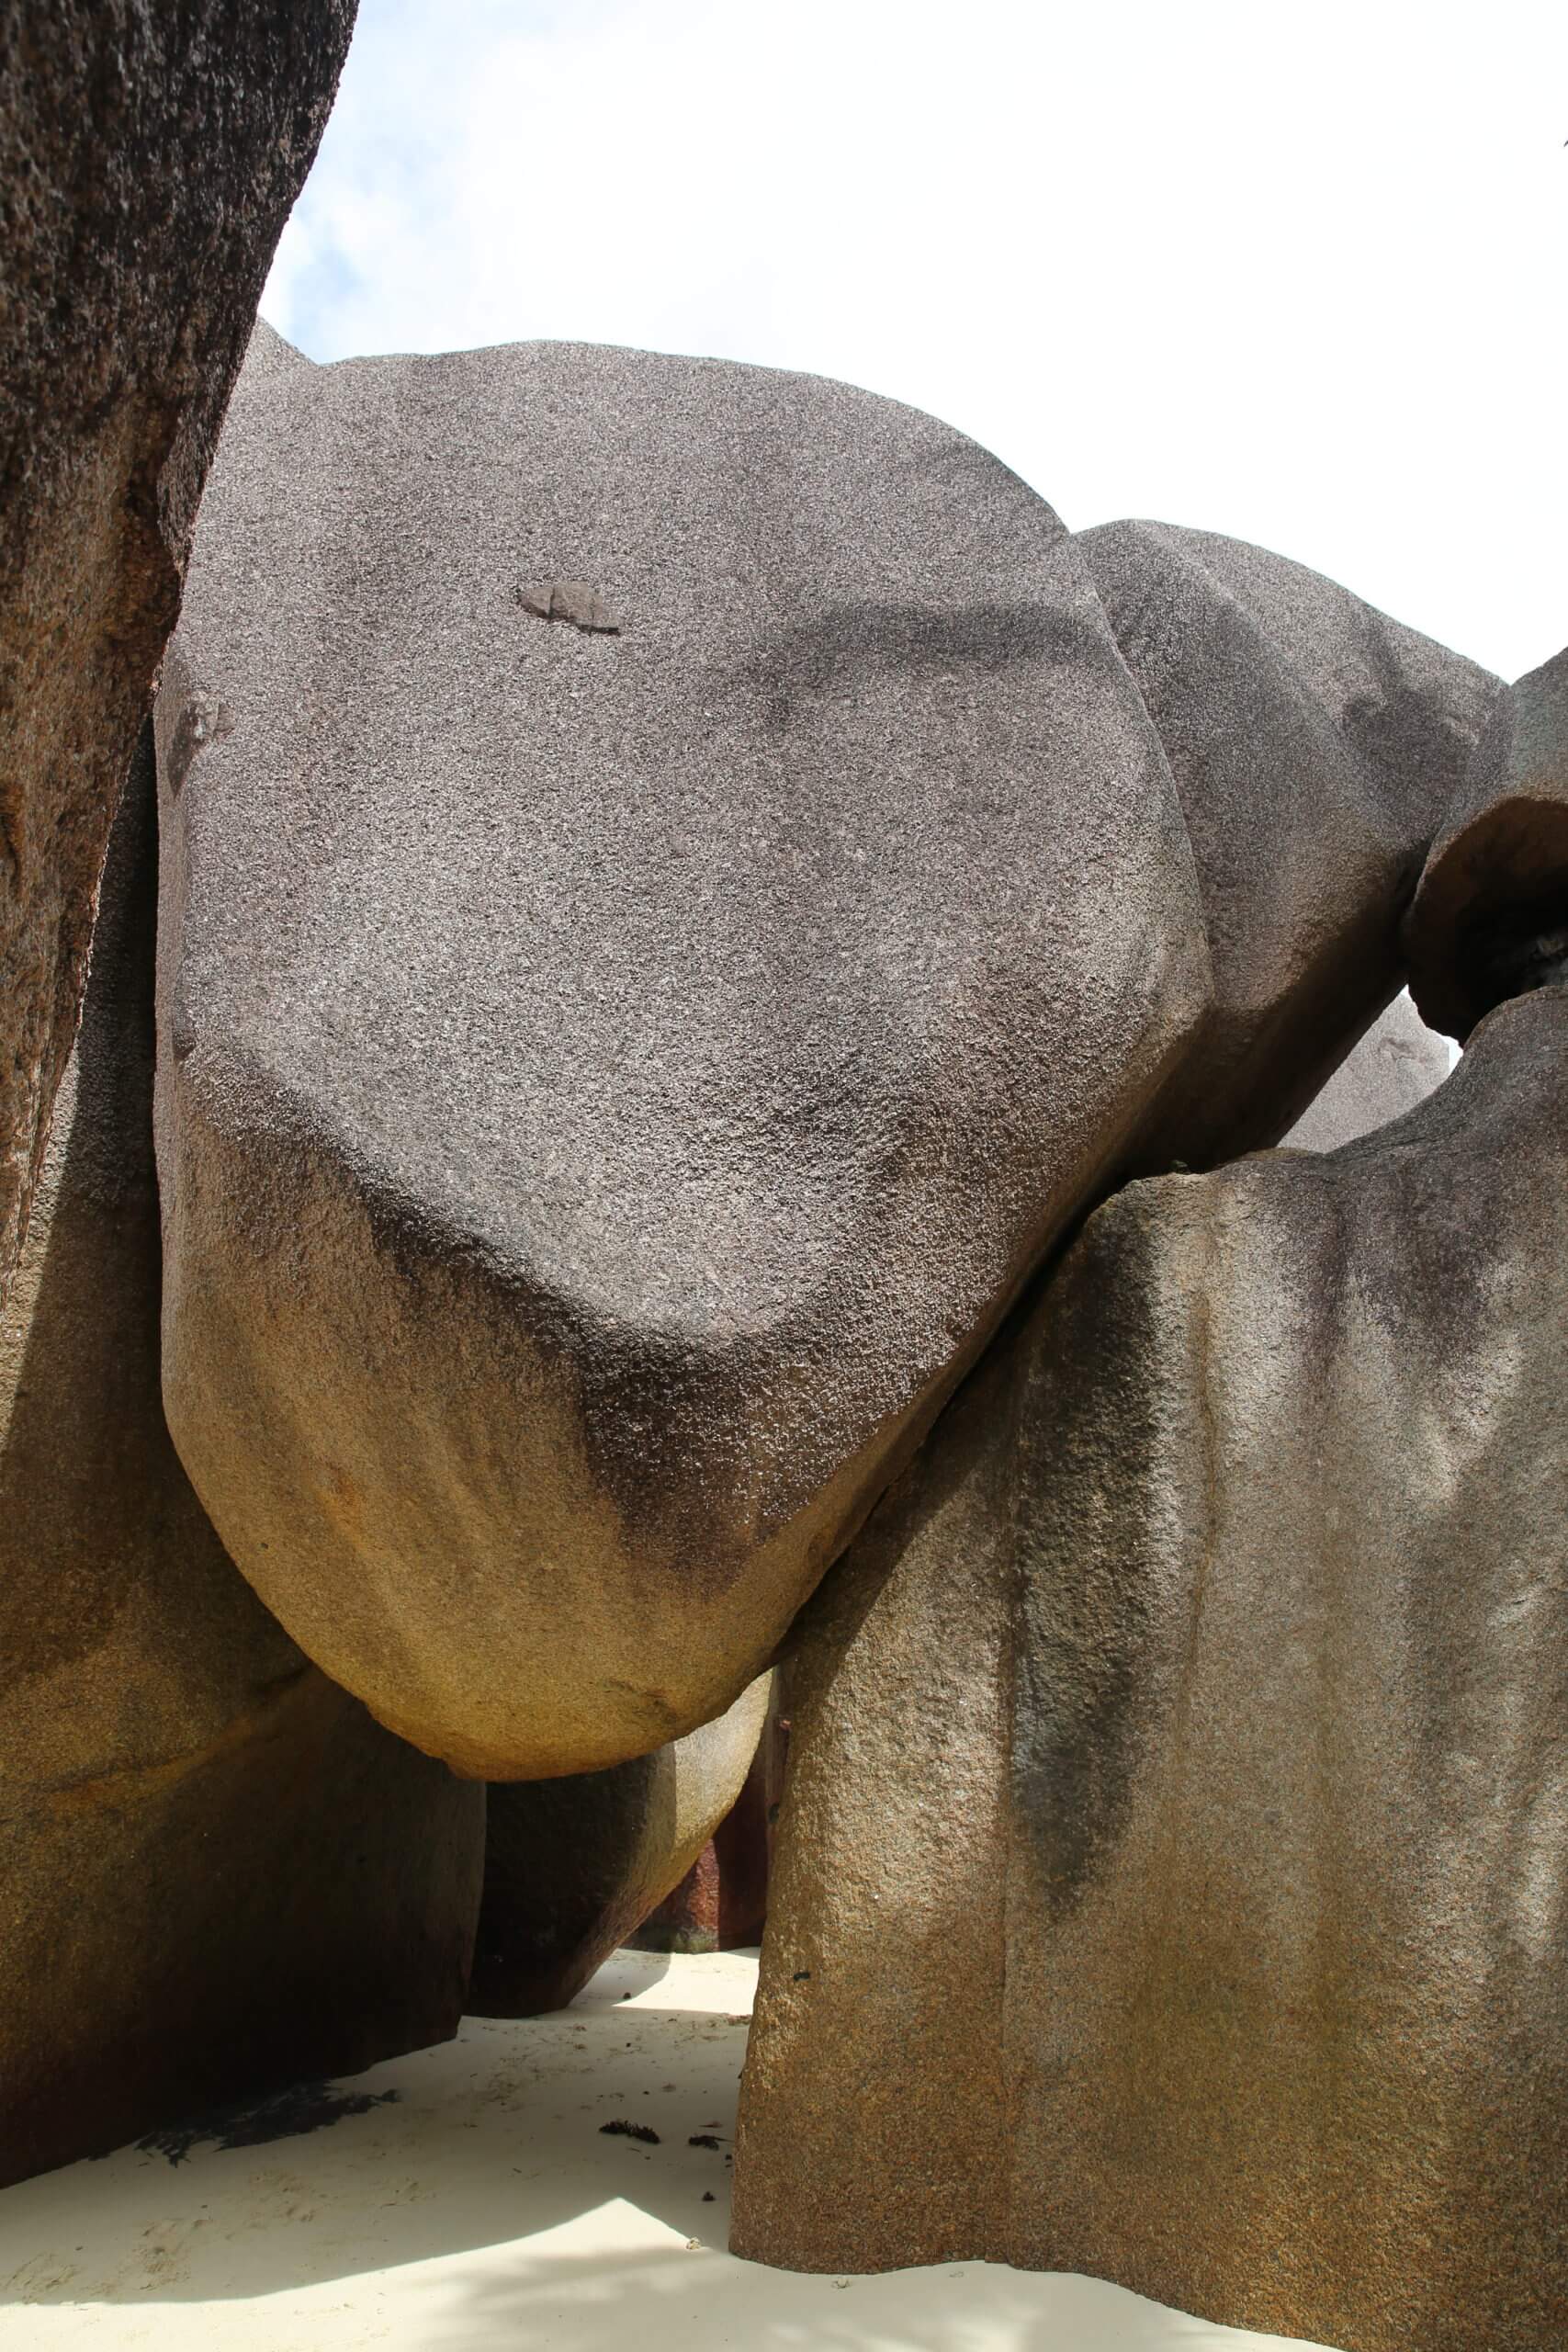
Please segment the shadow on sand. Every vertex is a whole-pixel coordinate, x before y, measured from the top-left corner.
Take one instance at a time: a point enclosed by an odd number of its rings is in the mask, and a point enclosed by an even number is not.
[[[0,2192],[0,2352],[86,2340],[102,2352],[147,2343],[151,2306],[168,2307],[154,2334],[254,2352],[345,2352],[372,2340],[396,2352],[666,2352],[742,2346],[762,2352],[1233,2352],[1280,2341],[1213,2327],[1094,2280],[963,2263],[848,2280],[768,2270],[728,2256],[729,2153],[756,1965],[739,1954],[695,1960],[619,1952],[570,2009],[534,2021],[468,2020],[457,2041],[396,2060],[240,2124],[214,2117],[173,2136],[171,2148],[131,2147]]]

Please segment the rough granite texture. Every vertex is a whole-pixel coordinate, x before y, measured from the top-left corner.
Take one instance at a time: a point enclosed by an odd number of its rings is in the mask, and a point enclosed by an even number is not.
[[[1323,1151],[1336,1149],[1413,1110],[1449,1073],[1450,1055],[1446,1040],[1425,1026],[1407,996],[1402,994],[1375,1022],[1281,1141],[1289,1148]]]
[[[1274,1139],[1394,989],[1396,920],[1493,684],[1296,566],[1203,540],[1190,669],[1161,687],[1193,735],[1174,777],[1079,547],[1030,490],[950,427],[841,384],[725,364],[554,345],[315,368],[262,332],[232,406],[157,715],[166,830],[159,1151],[167,1220],[164,1396],[181,1456],[231,1552],[303,1648],[403,1736],[487,1780],[600,1770],[718,1714],[768,1663],[794,1616],[1064,1227],[1126,1170]],[[1259,826],[1292,881],[1258,920],[1229,881],[1233,827]],[[1252,713],[1290,738],[1237,782],[1223,739]],[[543,585],[596,596],[616,635],[540,616]],[[1277,812],[1258,806],[1276,767],[1292,784]]]
[[[159,1226],[152,1141],[155,852],[151,749],[133,773],[112,840],[82,1028],[61,1090],[26,1243],[0,1323],[0,2182],[104,2150],[208,2106],[309,2075],[347,2072],[456,2030],[474,1930],[482,1857],[483,1793],[399,1741],[306,1662],[227,1558],[181,1470],[164,1424],[159,1394]]]
[[[0,0],[0,735],[6,751],[0,775],[0,1302],[4,1297],[77,1015],[109,821],[178,604],[197,501],[276,243],[316,150],[350,35],[354,0]]]
[[[792,1765],[738,2135],[734,2250],[788,2267],[851,2271],[972,2256],[1096,2274],[1216,2322],[1305,2335],[1357,2352],[1559,2352],[1568,2312],[1568,1396],[1561,1375],[1568,1273],[1568,989],[1552,987],[1495,1011],[1450,1079],[1405,1118],[1335,1154],[1262,1153],[1216,1172],[1134,1183],[1094,1215],[1028,1317],[993,1351],[813,1603],[792,1668]]]
[[[763,1676],[720,1718],[655,1752],[597,1773],[491,1786],[483,1895],[468,2008],[477,2015],[525,2017],[564,2007],[683,1877],[733,1807],[748,1777],[769,1713],[772,1676]]]
[[[1567,650],[1520,680],[1498,701],[1466,776],[1464,788],[1429,856],[1405,927],[1413,996],[1427,1022],[1462,1040],[1487,1010],[1550,975],[1568,975],[1568,653]]]

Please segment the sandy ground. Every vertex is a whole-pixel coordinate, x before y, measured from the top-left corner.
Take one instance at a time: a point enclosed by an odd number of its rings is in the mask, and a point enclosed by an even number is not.
[[[1283,2345],[1283,2339],[1212,2326],[1082,2278],[1017,2273],[978,2262],[842,2280],[770,2271],[728,2256],[728,2151],[755,1973],[754,1957],[664,1958],[618,1953],[569,2012],[523,2023],[469,2020],[458,2039],[269,2110],[229,2133],[253,2143],[132,2148],[0,2191],[0,2348],[18,2352],[89,2345],[97,2352],[333,2352],[352,2346],[412,2352],[1220,2352]],[[599,2130],[617,2118],[658,2132],[656,2146]]]

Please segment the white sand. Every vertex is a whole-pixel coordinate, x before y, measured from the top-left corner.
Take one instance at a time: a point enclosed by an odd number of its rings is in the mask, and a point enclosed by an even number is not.
[[[340,2088],[397,2094],[395,2100],[263,2146],[195,2149],[181,2164],[132,2148],[0,2191],[0,2347],[8,2352],[90,2345],[97,2352],[331,2352],[352,2346],[428,2352],[1166,2352],[1281,2346],[1283,2340],[1212,2326],[1082,2278],[1018,2273],[975,2262],[843,2281],[771,2271],[728,2256],[728,2151],[756,1965],[748,1956],[673,1959],[620,1953],[568,2013],[524,2023],[469,2021],[456,2042],[389,2063]],[[600,2133],[599,2124],[617,2116],[658,2129],[657,2147]],[[687,2144],[715,2128],[719,2152]]]

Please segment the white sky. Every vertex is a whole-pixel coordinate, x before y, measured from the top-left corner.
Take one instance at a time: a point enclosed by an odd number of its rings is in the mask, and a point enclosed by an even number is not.
[[[263,310],[314,358],[557,336],[722,356],[839,376],[931,410],[998,452],[1077,527],[1128,514],[1219,529],[1284,550],[1512,677],[1568,640],[1568,10],[1560,0],[1325,0],[1289,9],[1253,0],[362,0],[355,40],[317,166],[284,237]]]

